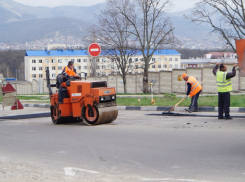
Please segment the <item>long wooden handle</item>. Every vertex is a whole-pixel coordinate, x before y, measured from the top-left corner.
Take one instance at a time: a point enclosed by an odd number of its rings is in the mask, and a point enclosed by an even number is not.
[[[200,84],[204,83],[207,79],[206,77]]]
[[[167,111],[171,111],[176,107],[186,98],[188,97],[186,96],[184,97],[177,103],[171,108]]]
[[[188,97],[186,96],[184,97],[177,103],[176,103],[174,107],[176,107],[186,98]]]

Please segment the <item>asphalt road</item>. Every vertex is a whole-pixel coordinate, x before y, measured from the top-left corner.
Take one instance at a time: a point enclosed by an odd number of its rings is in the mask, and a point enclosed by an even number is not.
[[[191,117],[171,117],[152,115],[145,115],[160,112],[132,111],[120,111],[118,119],[111,124],[96,126],[86,126],[81,123],[62,125],[53,125],[50,118],[44,118],[20,120],[0,120],[0,181],[12,182],[13,181],[75,181],[108,182],[122,182],[126,181],[133,182],[143,181],[186,182],[245,182],[245,120],[241,118],[236,118],[232,120],[218,120],[215,118],[201,117],[203,118]],[[48,111],[43,108],[42,111]]]

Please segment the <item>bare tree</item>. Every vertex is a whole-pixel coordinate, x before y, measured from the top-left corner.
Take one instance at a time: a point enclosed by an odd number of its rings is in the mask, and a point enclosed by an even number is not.
[[[131,57],[136,54],[138,50],[137,50],[135,45],[136,39],[133,37],[131,32],[129,31],[131,26],[127,19],[121,14],[112,6],[108,2],[106,9],[101,11],[100,15],[98,17],[99,22],[97,26],[93,26],[90,30],[91,34],[96,34],[97,42],[101,45],[102,49],[101,56],[106,57],[114,62],[118,71],[119,75],[122,77],[124,86],[124,93],[127,93],[126,80],[126,76],[130,68],[131,61]]]
[[[204,24],[208,24],[213,28],[212,32],[219,33],[221,36],[226,42],[226,44],[230,46],[234,51],[236,50],[234,44],[234,39],[240,39],[244,38],[245,34],[245,17],[244,0],[198,0],[198,1],[195,5],[194,9],[192,12],[191,16],[185,16],[186,18],[191,20],[193,22],[199,24],[206,23]]]
[[[112,7],[116,9],[119,14],[126,18],[129,23],[130,27],[128,31],[131,34],[137,39],[137,45],[143,56],[144,65],[144,69],[143,88],[144,93],[148,93],[148,87],[149,89],[148,80],[148,71],[151,59],[154,54],[160,46],[173,44],[174,40],[173,32],[174,28],[173,28],[169,18],[164,16],[164,12],[168,10],[171,6],[171,0],[134,0],[136,1],[128,0],[107,0],[108,4]]]

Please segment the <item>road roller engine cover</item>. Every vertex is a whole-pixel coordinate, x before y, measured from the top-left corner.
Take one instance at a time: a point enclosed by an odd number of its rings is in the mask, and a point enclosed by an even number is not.
[[[96,125],[101,124],[110,123],[116,119],[118,115],[118,112],[116,102],[116,93],[114,87],[107,87],[107,81],[99,81],[73,80],[68,80],[66,83],[66,88],[60,87],[60,85],[55,84],[51,85],[49,77],[49,70],[46,71],[47,84],[50,93],[51,111],[51,117],[54,124],[58,124],[73,121],[77,121],[82,120],[88,125]],[[52,93],[51,87],[55,87],[59,88],[58,93]]]

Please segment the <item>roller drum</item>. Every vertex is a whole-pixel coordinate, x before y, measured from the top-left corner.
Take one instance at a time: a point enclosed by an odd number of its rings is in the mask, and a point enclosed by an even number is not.
[[[99,117],[97,122],[95,123],[97,124],[101,124],[110,123],[117,119],[118,113],[118,111],[117,106],[114,106],[110,107],[106,107],[98,108],[99,112]]]
[[[89,109],[85,107],[83,109],[84,122],[88,125],[96,125],[110,123],[117,119],[118,114],[118,111],[117,106],[113,105],[113,106],[106,107],[100,106],[95,106],[95,105],[92,107],[93,111],[93,115],[89,114]]]

